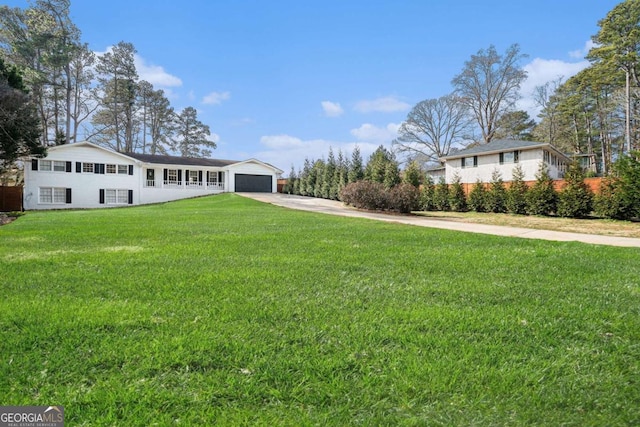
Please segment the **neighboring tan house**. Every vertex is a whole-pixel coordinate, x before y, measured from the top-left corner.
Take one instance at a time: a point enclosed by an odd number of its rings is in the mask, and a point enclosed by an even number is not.
[[[24,177],[24,209],[29,210],[43,209],[92,208],[147,204],[175,200],[225,192],[276,192],[278,178],[282,171],[273,166],[255,159],[236,161],[129,153],[119,153],[88,142],[80,142],[49,148],[45,158],[33,158],[25,164]]]
[[[507,182],[512,180],[512,173],[515,166],[520,165],[524,174],[524,181],[534,181],[541,163],[546,164],[551,179],[561,179],[571,160],[551,144],[539,142],[514,140],[494,140],[487,144],[480,144],[451,154],[440,159],[445,163],[446,183],[452,183],[456,175],[460,177],[461,183],[490,182],[494,171],[500,172],[502,180]]]

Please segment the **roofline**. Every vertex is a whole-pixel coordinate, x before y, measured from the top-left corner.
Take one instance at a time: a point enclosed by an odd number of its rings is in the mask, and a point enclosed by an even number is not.
[[[123,153],[104,147],[98,145],[88,141],[79,141],[73,143],[58,145],[52,147],[48,147],[47,151],[56,151],[56,150],[74,146],[88,146],[102,150],[112,154],[114,154],[132,161],[135,162],[140,163],[140,161]]]
[[[282,174],[285,172],[280,169],[268,163],[259,160],[254,158],[251,158],[246,160],[237,162],[230,165],[228,166],[232,166],[244,164],[250,162],[254,162],[272,168],[277,173]]]
[[[447,156],[439,158],[444,161],[460,158],[481,155],[498,154],[502,152],[515,151],[524,151],[533,149],[544,148],[548,148],[552,150],[566,159],[570,161],[570,159],[565,154],[561,152],[550,143],[540,143],[540,144],[524,146],[519,148],[515,148],[507,150],[503,149],[496,149],[492,150],[473,153],[470,153],[466,155],[463,153],[461,154],[457,153]]]

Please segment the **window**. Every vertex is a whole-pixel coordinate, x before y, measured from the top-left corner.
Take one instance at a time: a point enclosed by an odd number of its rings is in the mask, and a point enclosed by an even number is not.
[[[128,174],[128,165],[123,165],[119,164],[118,166],[117,164],[118,174]]]
[[[116,165],[114,164],[106,164],[106,173],[109,174],[116,174],[117,170]]]
[[[519,159],[519,152],[517,151],[510,151],[508,152],[500,153],[499,156],[500,164],[509,163],[518,163]]]
[[[466,157],[461,159],[461,164],[462,168],[475,167],[477,167],[477,156],[472,156],[474,157]]]
[[[94,171],[94,164],[92,163],[82,163],[82,172],[87,173],[93,173]]]
[[[177,178],[177,170],[173,169],[169,169],[168,171],[167,169],[167,180],[169,184],[177,184],[178,179]]]
[[[218,180],[218,172],[209,172],[208,175],[208,182],[210,185],[214,185],[217,184]]]
[[[65,188],[53,187],[40,187],[39,192],[39,203],[44,204],[58,204],[71,203],[70,199],[71,193],[70,189]]]
[[[53,161],[53,170],[57,172],[65,172],[66,170],[66,162],[64,161]]]
[[[188,181],[191,183],[197,183],[198,181],[198,171],[189,171]]]
[[[548,151],[544,150],[543,153],[543,159],[546,164],[550,163],[550,153]]]
[[[48,160],[40,160],[40,170],[43,171],[51,171],[52,169],[52,161]]]
[[[132,203],[132,191],[127,189],[106,189],[104,190],[100,190],[100,203],[111,204],[113,205],[130,204]]]

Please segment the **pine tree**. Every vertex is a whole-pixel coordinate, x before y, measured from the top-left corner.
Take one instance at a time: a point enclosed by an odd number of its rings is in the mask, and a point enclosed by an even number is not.
[[[356,182],[364,179],[364,173],[363,160],[358,146],[356,146],[353,152],[350,166],[347,178],[349,183]]]
[[[548,173],[548,169],[545,163],[541,162],[537,173],[536,174],[536,181],[527,194],[527,212],[532,215],[550,215],[556,211],[557,199],[557,194],[554,187],[553,181]]]
[[[468,206],[472,211],[479,212],[486,212],[487,208],[487,191],[485,185],[482,181],[478,179],[471,190],[469,194],[468,201]]]
[[[508,213],[523,215],[527,213],[527,194],[529,189],[527,185],[524,181],[524,172],[521,166],[519,165],[513,168],[512,176],[512,180],[508,189],[507,188],[506,208]]]
[[[449,187],[446,182],[444,177],[440,177],[439,182],[435,185],[434,196],[434,205],[435,209],[442,211],[450,211],[449,198]]]
[[[449,189],[449,205],[451,210],[457,212],[463,212],[467,211],[467,204],[465,192],[463,187],[461,183],[461,177],[457,174],[453,177],[453,181]]]
[[[581,167],[577,162],[573,162],[568,168],[564,177],[565,185],[559,193],[557,211],[558,215],[564,217],[572,217],[577,218],[584,217],[591,213],[593,206],[593,194],[591,190],[584,182],[584,172]]]
[[[421,189],[419,202],[420,204],[420,209],[424,211],[431,211],[435,209],[435,186],[433,180],[431,176],[426,176],[425,181]]]
[[[492,172],[492,176],[490,185],[489,190],[487,194],[487,211],[495,213],[504,213],[506,210],[505,203],[506,205],[506,189],[500,173],[497,169]]]

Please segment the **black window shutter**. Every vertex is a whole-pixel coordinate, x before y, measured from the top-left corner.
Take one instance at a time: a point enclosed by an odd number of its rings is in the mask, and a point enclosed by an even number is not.
[[[190,174],[189,170],[186,170],[185,173],[185,180],[187,183],[190,182]]]
[[[129,165],[128,168],[128,173],[129,175],[133,175],[133,165]]]
[[[203,174],[201,170],[199,171],[198,172],[198,181],[201,183],[202,182]]]
[[[479,157],[475,156],[473,158],[473,163],[474,167],[477,167],[478,165],[478,158]]]
[[[163,180],[166,181],[168,180],[168,172],[166,168],[164,168],[163,175],[164,175]]]
[[[100,172],[100,165],[99,163],[95,163],[94,166],[94,172],[95,174],[99,174]]]
[[[104,204],[105,202],[105,191],[104,189],[100,189],[99,192],[99,202],[100,204]]]
[[[499,153],[499,163],[502,164],[504,163],[504,153]]]
[[[128,204],[133,204],[133,190],[128,190]]]
[[[220,183],[222,180],[223,174],[222,172],[218,172],[218,182]]]
[[[514,151],[514,162],[517,163],[519,162],[519,151],[515,150],[517,151]]]
[[[72,163],[71,161],[67,161],[66,164],[66,172],[70,173],[71,171],[72,173]]]
[[[66,188],[66,202],[67,204],[71,204],[72,202],[72,189],[70,188]]]
[[[81,173],[82,171],[82,163],[80,162],[75,162],[76,168],[76,173]]]
[[[32,159],[31,164],[32,162],[32,166],[31,166],[33,171],[37,171],[38,169],[38,159]]]
[[[177,174],[178,182],[181,182],[182,180],[182,170],[178,169]]]
[[[461,158],[461,168],[465,168],[465,158],[463,158],[465,157]]]
[[[100,174],[105,174],[105,164],[100,164]]]
[[[207,171],[206,177],[206,181],[207,183],[210,182],[210,171]]]

